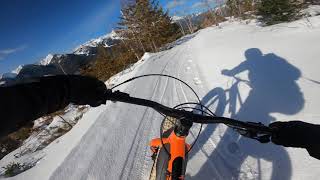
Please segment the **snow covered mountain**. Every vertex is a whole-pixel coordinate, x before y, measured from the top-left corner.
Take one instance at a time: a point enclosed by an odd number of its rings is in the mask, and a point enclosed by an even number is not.
[[[177,16],[172,16],[172,21],[176,22],[183,19],[185,17]]]
[[[39,65],[45,65],[43,66],[48,65],[49,65],[54,56],[55,55],[49,54],[44,58],[44,59],[39,62]]]
[[[112,31],[112,32],[106,35],[100,37],[96,39],[93,39],[84,44],[81,45],[74,50],[73,54],[81,55],[86,54],[84,55],[88,55],[96,53],[96,47],[98,47],[100,45],[107,48],[108,47],[110,47],[119,42],[120,38],[115,31]]]
[[[75,74],[79,72],[80,68],[89,64],[92,63],[97,52],[97,48],[99,45],[103,46],[107,48],[112,46],[120,41],[120,37],[116,34],[115,30],[110,33],[95,39],[93,39],[81,45],[75,49],[72,53],[68,54],[48,54],[45,58],[34,64],[21,65],[10,73],[6,73],[0,76],[0,81],[2,85],[14,82],[26,77],[34,77],[47,75],[66,74]]]
[[[187,28],[187,22],[188,24],[190,20],[194,26],[199,26],[203,19],[204,19],[204,14],[206,13],[197,13],[195,14],[191,14],[187,16],[174,16],[172,17],[172,21],[179,24],[180,25],[181,25],[185,28]]]

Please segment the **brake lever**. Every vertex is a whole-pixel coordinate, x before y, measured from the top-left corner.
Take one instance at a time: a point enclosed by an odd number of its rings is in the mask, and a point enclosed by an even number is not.
[[[266,143],[270,142],[271,134],[269,134],[263,133],[258,130],[251,129],[247,129],[235,127],[231,127],[234,129],[241,135],[249,138],[254,139],[260,142],[261,143]],[[265,127],[262,123],[250,122],[246,122],[246,123],[259,127]]]

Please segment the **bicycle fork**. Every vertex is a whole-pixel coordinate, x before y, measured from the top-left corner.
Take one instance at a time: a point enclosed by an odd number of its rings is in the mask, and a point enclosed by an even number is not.
[[[186,143],[186,137],[184,136],[178,137],[174,131],[172,131],[169,136],[168,138],[163,138],[161,143],[161,138],[158,138],[151,140],[150,145],[152,152],[155,154],[159,153],[158,151],[162,148],[165,148],[168,152],[167,151],[169,157],[168,159],[168,163],[166,175],[166,180],[184,180],[185,178],[185,174],[187,163],[187,154],[190,149],[190,145]],[[162,147],[162,143],[165,145],[165,147]],[[160,158],[165,158],[163,157],[157,157]]]

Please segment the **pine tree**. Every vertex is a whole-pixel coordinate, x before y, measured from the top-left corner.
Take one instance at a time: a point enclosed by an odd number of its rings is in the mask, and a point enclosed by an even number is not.
[[[301,6],[297,0],[262,0],[258,6],[258,15],[262,16],[261,20],[267,24],[268,25],[276,24],[277,23],[286,22],[294,20],[298,17],[299,13],[300,7]]]
[[[236,17],[241,16],[241,10],[240,5],[241,1],[240,3],[241,0],[227,0],[226,3],[227,8],[228,6],[229,11],[229,15],[234,16]]]
[[[127,51],[124,49],[126,49],[124,44],[120,43],[115,45],[110,48],[102,47],[104,46],[98,46],[97,49],[97,55],[95,56],[94,63],[89,65],[81,70],[80,74],[86,75],[93,76],[103,81],[105,81],[109,79],[112,75],[116,74],[121,71],[122,71],[135,62],[136,62],[135,54],[131,51]]]
[[[122,9],[122,14],[119,25],[120,32],[122,37],[125,37],[125,39],[130,46],[137,51],[155,51],[164,44],[170,42],[175,39],[177,34],[178,30],[177,26],[171,22],[171,19],[168,13],[169,12],[165,12],[156,0],[148,1],[150,0],[138,0],[125,3]]]

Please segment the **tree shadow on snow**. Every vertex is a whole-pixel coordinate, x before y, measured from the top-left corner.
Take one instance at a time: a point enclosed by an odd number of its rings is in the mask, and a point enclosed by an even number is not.
[[[246,60],[230,70],[223,70],[221,73],[227,76],[234,76],[244,71],[248,71],[249,80],[247,83],[251,88],[247,98],[243,101],[240,96],[238,89],[238,84],[244,82],[238,79],[229,89],[216,88],[208,93],[202,100],[202,103],[207,106],[217,114],[215,115],[222,116],[227,106],[232,118],[246,121],[261,122],[267,126],[276,119],[270,113],[279,113],[289,115],[297,114],[304,107],[304,100],[303,95],[296,81],[301,77],[301,73],[299,69],[290,64],[284,59],[272,53],[263,55],[260,50],[256,48],[247,49],[245,53]],[[281,146],[273,145],[272,143],[262,144],[254,140],[240,136],[240,135],[229,127],[220,138],[212,134],[220,129],[215,125],[208,125],[201,134],[196,145],[189,155],[190,160],[194,155],[201,152],[208,158],[195,176],[190,179],[259,179],[268,177],[268,172],[271,171],[271,179],[276,179],[287,180],[291,178],[292,170],[290,158],[286,150]],[[212,153],[207,153],[202,146],[211,144]],[[261,166],[261,160],[269,162],[269,166]],[[236,111],[237,101],[241,103],[238,111]]]

